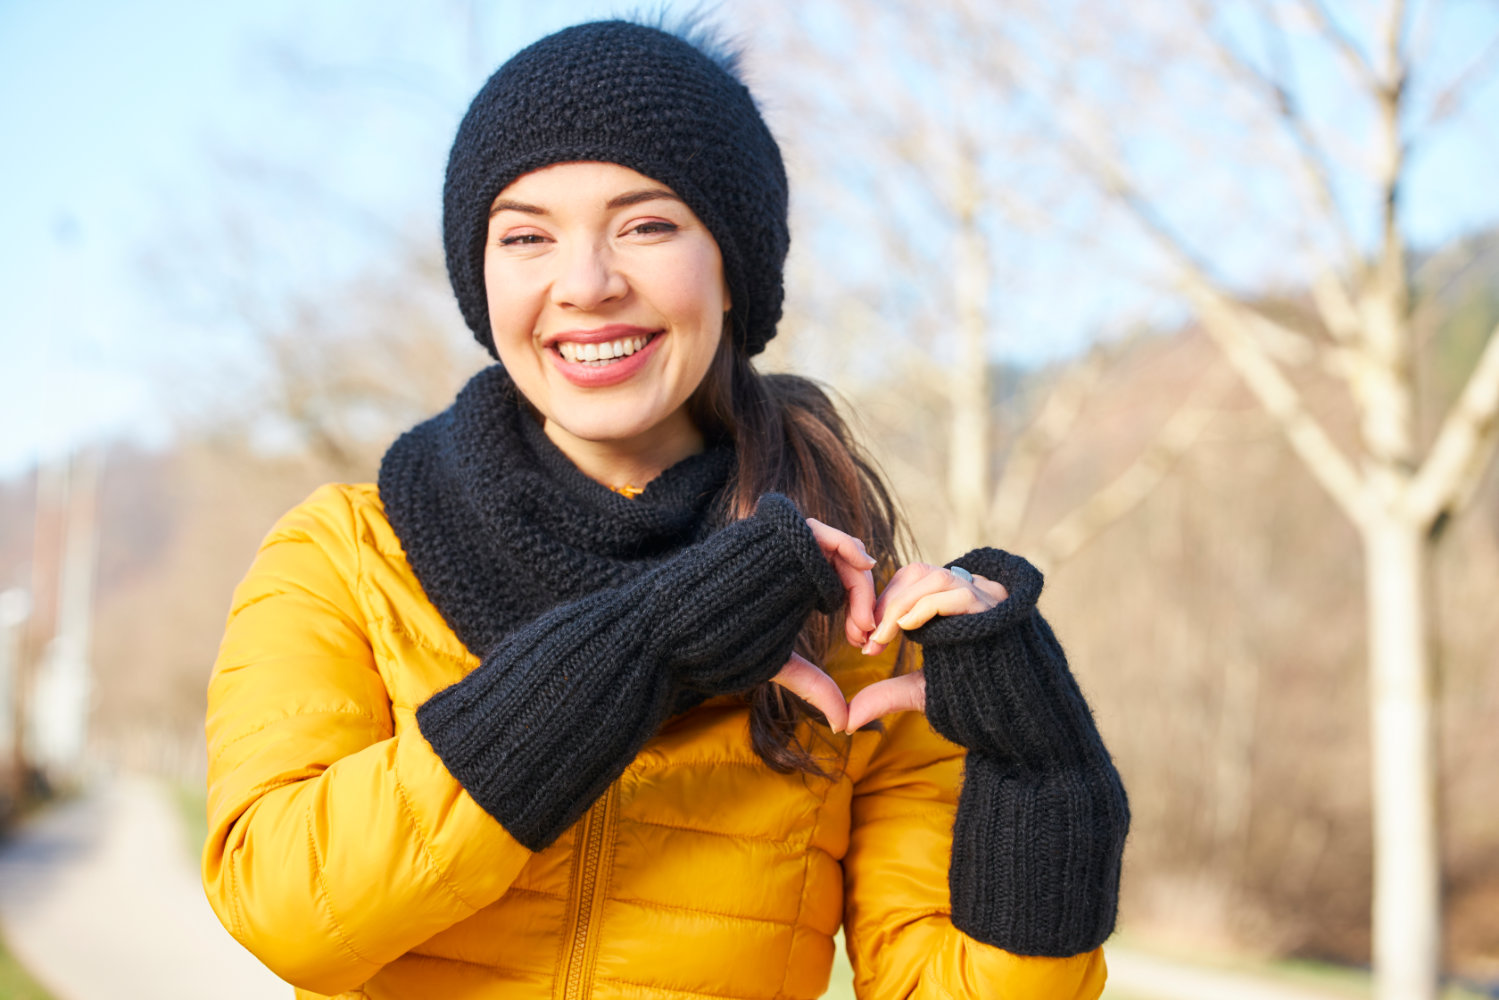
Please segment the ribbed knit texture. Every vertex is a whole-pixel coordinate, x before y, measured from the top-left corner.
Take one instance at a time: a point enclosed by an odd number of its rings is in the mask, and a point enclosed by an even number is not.
[[[1054,633],[1035,607],[1043,585],[1042,574],[1021,557],[985,547],[952,562],[1007,587],[1009,598],[985,613],[937,618],[910,634],[923,648],[928,720],[938,732],[969,750],[954,832],[950,877],[953,924],[970,936],[1018,954],[1068,956],[1096,948],[1113,932],[1123,848],[1130,816],[1124,789]]]
[[[506,372],[494,365],[473,378],[450,410],[402,436],[382,462],[379,488],[387,512],[422,588],[481,664],[463,680],[429,699],[417,712],[418,726],[458,782],[522,844],[540,851],[576,820],[624,769],[664,719],[713,695],[743,692],[767,680],[784,665],[811,610],[834,611],[843,600],[843,586],[792,501],[774,493],[761,497],[755,516],[712,533],[708,510],[726,478],[732,452],[719,447],[674,465],[632,501],[583,476],[552,444],[522,406]]]
[[[726,65],[682,38],[657,28],[618,20],[571,26],[539,40],[506,61],[477,94],[460,125],[450,153],[444,190],[443,234],[448,272],[463,315],[479,342],[495,353],[482,269],[491,202],[512,180],[543,166],[570,161],[600,161],[624,165],[669,187],[691,208],[717,241],[733,305],[729,315],[733,333],[749,355],[757,354],[774,334],[783,308],[782,270],[789,243],[786,176],[780,153],[749,92]]]

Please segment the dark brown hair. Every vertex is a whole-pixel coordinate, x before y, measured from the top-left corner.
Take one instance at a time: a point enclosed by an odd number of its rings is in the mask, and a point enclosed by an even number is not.
[[[706,378],[689,400],[689,412],[704,435],[730,438],[735,443],[738,463],[714,513],[722,524],[750,516],[761,494],[774,491],[792,498],[804,516],[815,518],[860,539],[876,562],[875,581],[886,579],[898,568],[905,539],[904,524],[876,466],[857,443],[828,393],[812,380],[789,374],[758,374],[751,365],[748,355],[725,335]],[[780,685],[768,681],[749,693],[753,750],[772,768],[783,773],[799,771],[826,777],[829,773],[798,736],[799,723],[806,718],[822,720],[821,712]],[[843,613],[813,614],[797,640],[796,651],[820,667],[843,637]],[[903,636],[895,670],[904,670],[906,651]],[[824,743],[840,758],[840,747],[824,739]]]

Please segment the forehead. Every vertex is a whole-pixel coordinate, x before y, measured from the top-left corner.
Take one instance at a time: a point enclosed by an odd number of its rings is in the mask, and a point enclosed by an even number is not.
[[[518,202],[545,207],[549,210],[571,207],[602,207],[621,196],[654,192],[657,197],[677,198],[675,193],[666,185],[623,165],[605,162],[584,161],[553,164],[524,174],[509,183],[492,201],[491,212],[514,206]]]

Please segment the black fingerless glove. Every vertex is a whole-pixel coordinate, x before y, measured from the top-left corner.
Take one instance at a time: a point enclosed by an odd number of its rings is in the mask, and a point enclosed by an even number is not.
[[[1055,635],[1035,607],[1043,585],[1042,574],[1021,557],[987,547],[969,553],[952,563],[1004,585],[1009,598],[987,612],[935,618],[909,635],[923,646],[928,720],[939,733],[970,750],[954,830],[950,877],[953,924],[970,936],[1018,954],[1065,956],[1095,949],[1114,929],[1123,846],[1130,816],[1124,789]]]
[[[730,525],[622,587],[601,591],[554,609],[498,641],[469,676],[432,697],[416,711],[420,730],[464,789],[524,846],[542,850],[581,816],[625,768],[665,718],[683,687],[702,698],[746,690],[769,679],[786,663],[800,629],[814,607],[830,614],[843,601],[842,583],[792,502],[779,494],[765,494],[752,517]]]

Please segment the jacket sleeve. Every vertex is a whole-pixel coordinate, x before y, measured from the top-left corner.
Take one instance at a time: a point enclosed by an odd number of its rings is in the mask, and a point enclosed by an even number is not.
[[[235,595],[208,691],[207,723],[209,836],[203,855],[203,881],[210,902],[226,928],[280,977],[300,987],[328,995],[353,988],[403,952],[501,897],[531,854],[467,796],[414,726],[394,736],[392,706],[349,584],[357,577],[358,545],[350,501],[335,487],[324,487],[274,526]]]
[[[811,607],[836,608],[842,587],[790,500],[767,494],[754,517],[724,529],[627,585],[563,605],[505,637],[465,679],[433,697],[417,711],[419,726],[394,737],[391,707],[348,583],[357,577],[358,546],[347,501],[333,493],[316,495],[274,528],[237,593],[209,691],[210,835],[204,858],[204,884],[223,923],[279,976],[325,994],[351,988],[418,943],[500,898],[531,854],[565,830],[626,766],[662,718],[679,687],[707,695],[750,688],[780,667]]]
[[[845,932],[858,995],[872,997],[990,997],[1008,1000],[1092,1000],[1100,995],[1107,975],[1100,943],[1112,925],[1127,811],[1122,789],[1088,715],[1049,629],[1034,608],[1040,578],[1022,580],[1016,566],[972,553],[957,562],[1007,585],[1014,599],[985,614],[939,619],[911,635],[921,643],[927,686],[927,715],[909,712],[885,718],[885,735],[862,733],[854,738],[880,741],[855,781],[849,851],[845,858]],[[1045,727],[1048,735],[1031,742],[1011,730]],[[970,751],[937,731],[960,734],[978,748]],[[994,676],[1013,669],[1029,673],[1019,683]],[[1061,705],[1074,714],[1057,723]],[[1015,743],[995,742],[1008,733]],[[974,727],[991,735],[979,740]]]

